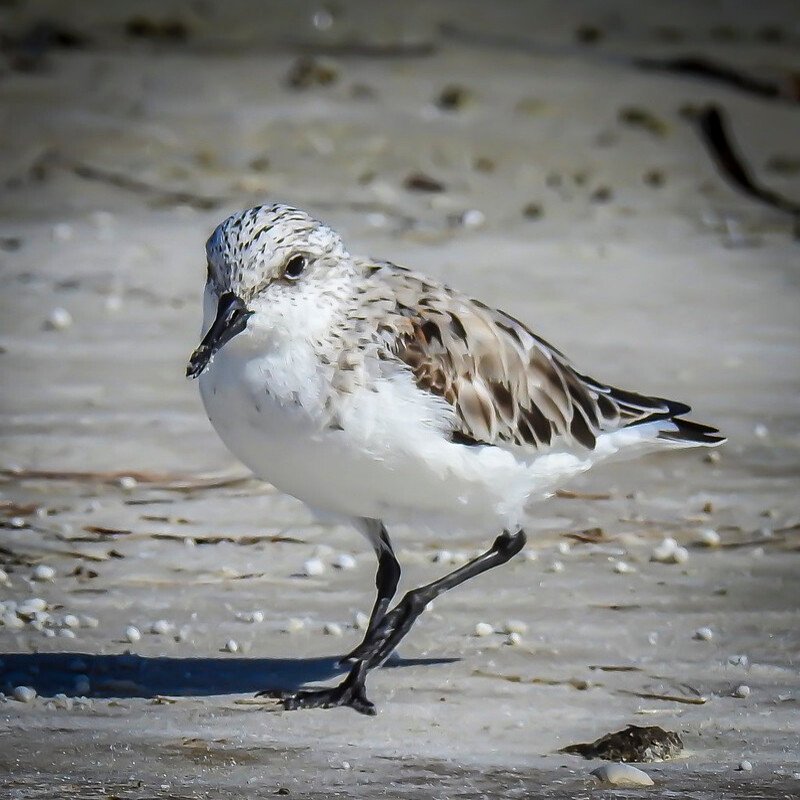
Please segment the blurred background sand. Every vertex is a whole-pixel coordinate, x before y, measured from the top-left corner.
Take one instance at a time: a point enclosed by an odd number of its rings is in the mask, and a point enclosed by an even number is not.
[[[800,198],[800,109],[790,98],[764,99],[712,81],[636,68],[631,59],[700,55],[789,88],[800,72],[800,31],[795,3],[498,3],[12,2],[0,2],[0,414],[0,566],[8,575],[0,600],[44,600],[44,617],[18,615],[9,604],[0,627],[0,751],[8,797],[89,796],[101,785],[121,796],[267,796],[282,788],[303,796],[574,796],[588,791],[590,764],[557,749],[635,723],[680,731],[686,749],[680,759],[645,767],[659,788],[713,797],[784,796],[798,788],[798,564],[800,436],[800,258],[791,218],[735,191],[717,171],[685,111],[713,102],[722,108],[755,176],[787,197]],[[599,380],[691,402],[696,420],[716,424],[731,438],[714,461],[691,451],[598,470],[571,487],[586,496],[545,503],[526,558],[440,599],[403,644],[400,664],[369,679],[378,719],[340,711],[281,714],[245,703],[258,688],[331,678],[334,657],[356,643],[355,615],[371,606],[374,560],[355,532],[315,522],[301,504],[251,480],[217,439],[183,370],[199,334],[205,239],[224,215],[251,205],[279,200],[306,208],[340,230],[350,249],[425,270],[524,320]],[[427,581],[491,539],[432,541],[409,529],[393,532],[408,587]],[[687,560],[666,565],[649,559],[666,536],[687,548]],[[36,687],[41,696],[26,704],[10,699],[15,685]],[[478,621],[499,632],[477,638]],[[500,633],[510,620],[522,640]],[[316,558],[323,574],[303,575]]]

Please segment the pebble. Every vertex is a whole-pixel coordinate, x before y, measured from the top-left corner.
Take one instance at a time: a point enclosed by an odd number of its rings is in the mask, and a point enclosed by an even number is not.
[[[225,644],[223,649],[230,653],[235,653],[239,652],[240,648],[239,644],[236,640],[230,639]]]
[[[478,637],[485,637],[494,634],[494,628],[491,624],[484,622],[478,622],[475,626],[474,635]]]
[[[522,642],[522,637],[520,633],[516,632],[512,632],[508,634],[506,640],[506,644],[512,646],[519,646]]]
[[[347,570],[355,568],[357,565],[356,559],[351,555],[346,553],[342,553],[333,558],[332,564],[335,569]]]
[[[17,614],[7,613],[0,616],[0,622],[2,622],[3,626],[11,630],[19,629],[24,627],[24,621],[15,615]]]
[[[525,560],[529,562],[533,562],[538,560],[538,551],[531,549],[527,549],[523,551],[523,556]]]
[[[461,217],[461,224],[466,228],[477,228],[482,226],[486,220],[485,214],[480,209],[469,209],[464,211]]]
[[[97,628],[99,625],[99,620],[96,618],[89,615],[79,615],[80,623],[82,627],[91,628]]]
[[[751,691],[750,686],[743,684],[736,687],[733,693],[733,697],[742,698],[742,699],[746,698],[750,695]]]
[[[319,576],[325,572],[325,566],[321,559],[317,558],[312,558],[305,561],[303,565],[303,574],[308,577]]]
[[[651,553],[650,560],[661,563],[682,564],[687,562],[689,558],[689,552],[685,547],[679,546],[674,538],[670,537],[665,537],[660,544],[655,547]]]
[[[251,612],[245,612],[237,614],[236,618],[241,621],[251,623],[261,623],[264,619],[264,611],[256,610]]]
[[[161,619],[153,622],[150,627],[150,632],[154,634],[162,635],[171,633],[175,627],[173,623],[165,619]]]
[[[66,614],[63,619],[63,623],[66,627],[71,628],[79,628],[81,624],[80,619],[76,615],[72,614]]]
[[[631,565],[624,561],[620,560],[615,560],[613,563],[613,569],[615,573],[620,574],[627,574],[636,572],[636,569]]]
[[[754,769],[752,763],[748,760],[743,760],[738,763],[737,770],[740,771],[750,772]]]
[[[749,659],[747,655],[741,654],[733,654],[728,657],[728,664],[732,666],[737,666],[742,667],[746,669],[749,665]]]
[[[564,571],[564,566],[563,562],[554,559],[548,568],[548,571],[554,573],[560,573]]]
[[[358,611],[354,616],[354,624],[356,629],[361,630],[366,630],[368,626],[369,622],[369,616],[363,612]]]
[[[450,564],[453,560],[453,555],[451,551],[447,550],[441,550],[434,554],[432,559],[434,563]]]
[[[323,632],[327,635],[338,636],[342,636],[343,632],[342,628],[339,624],[335,623],[326,623],[323,627]]]
[[[568,555],[571,551],[571,547],[570,543],[565,541],[560,541],[557,546],[558,552],[562,555]]]
[[[76,639],[76,634],[73,629],[67,628],[62,628],[57,634],[62,638],[69,638]]]
[[[18,516],[14,516],[7,520],[6,524],[10,527],[16,529],[21,529],[27,527],[27,522],[24,517]]]
[[[24,703],[30,703],[36,698],[37,694],[36,690],[33,688],[28,686],[20,685],[13,688],[13,696],[15,700]]]
[[[708,627],[701,627],[694,632],[693,637],[696,640],[704,641],[708,641],[712,640],[714,635],[712,630]]]
[[[53,580],[56,573],[54,569],[47,565],[41,564],[34,567],[31,577],[33,579],[31,580],[44,582]]]
[[[140,641],[141,637],[141,632],[136,626],[131,625],[126,627],[124,633],[125,639],[129,642],[134,643]]]
[[[654,783],[651,777],[647,773],[642,770],[627,764],[621,763],[609,763],[601,766],[591,772],[601,783],[616,786],[650,786]]]
[[[715,547],[720,546],[721,538],[718,532],[713,529],[708,528],[700,530],[700,543],[707,547]]]
[[[61,307],[53,308],[45,321],[44,327],[49,330],[64,330],[69,328],[73,323],[73,318],[69,311]]]

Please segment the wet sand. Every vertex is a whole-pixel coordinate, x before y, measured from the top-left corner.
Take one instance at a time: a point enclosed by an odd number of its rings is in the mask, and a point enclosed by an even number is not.
[[[0,450],[0,566],[8,575],[0,601],[44,600],[47,615],[0,625],[0,795],[12,797],[129,797],[328,796],[369,797],[589,796],[593,763],[557,750],[634,723],[679,731],[686,749],[675,761],[641,765],[655,781],[651,796],[790,797],[798,791],[800,617],[796,584],[800,554],[798,249],[790,218],[736,192],[721,178],[682,109],[715,101],[727,111],[739,148],[759,178],[787,196],[800,198],[796,104],[759,98],[719,84],[635,69],[629,57],[700,53],[762,76],[799,72],[791,4],[771,3],[743,18],[734,4],[641,9],[635,3],[603,2],[585,14],[556,6],[445,4],[415,6],[405,14],[344,5],[330,21],[309,3],[250,17],[243,2],[207,13],[145,4],[50,3],[1,6],[0,27],[9,32],[0,79],[0,271]],[[372,606],[374,558],[356,532],[318,522],[298,503],[249,478],[215,436],[183,368],[199,334],[205,238],[226,213],[274,199],[306,207],[341,231],[350,248],[427,271],[524,320],[599,380],[690,402],[697,420],[718,425],[731,439],[714,461],[698,450],[599,469],[569,487],[580,494],[543,503],[526,556],[439,599],[402,645],[399,658],[368,680],[377,719],[342,710],[290,714],[252,700],[255,691],[335,678],[335,658],[359,641],[355,617]],[[457,561],[492,540],[393,530],[406,589],[444,573],[443,550]],[[665,536],[688,550],[683,564],[650,561]],[[11,697],[19,684],[39,691],[30,704]],[[310,558],[324,562],[321,576],[302,575]],[[53,580],[31,580],[37,565],[54,569]],[[51,21],[50,33],[24,36],[40,20]],[[352,570],[332,567],[342,553],[356,558]],[[515,644],[502,632],[510,620],[522,634]],[[430,179],[427,191],[406,187],[421,175]],[[308,69],[297,59],[326,49]],[[479,621],[497,632],[476,637]]]

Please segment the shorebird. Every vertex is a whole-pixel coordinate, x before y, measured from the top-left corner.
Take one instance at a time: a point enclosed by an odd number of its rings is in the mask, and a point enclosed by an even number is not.
[[[259,477],[310,506],[349,521],[366,536],[377,555],[376,598],[363,641],[345,657],[353,666],[339,686],[279,694],[285,709],[349,706],[366,715],[376,713],[364,687],[368,672],[386,661],[429,602],[444,592],[514,557],[525,545],[524,525],[533,504],[552,494],[561,484],[606,459],[663,449],[718,445],[725,440],[716,429],[683,418],[691,409],[684,403],[618,389],[580,373],[565,356],[517,319],[419,273],[389,262],[350,255],[338,233],[300,209],[275,203],[231,215],[216,228],[206,244],[208,271],[204,297],[204,337],[188,363],[187,376],[197,378],[209,419],[227,447]],[[436,581],[410,591],[391,609],[401,571],[386,528],[395,521],[451,529],[477,529],[497,537],[484,553]]]

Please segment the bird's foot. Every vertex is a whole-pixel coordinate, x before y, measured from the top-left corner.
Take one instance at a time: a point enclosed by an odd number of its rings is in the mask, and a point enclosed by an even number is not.
[[[331,688],[315,690],[301,690],[294,692],[267,690],[258,693],[257,696],[268,696],[279,700],[285,710],[293,710],[317,708],[349,707],[362,714],[369,715],[376,715],[375,705],[367,698],[365,688],[365,680],[368,669],[367,663],[359,660],[352,668],[346,678],[337,686]]]

